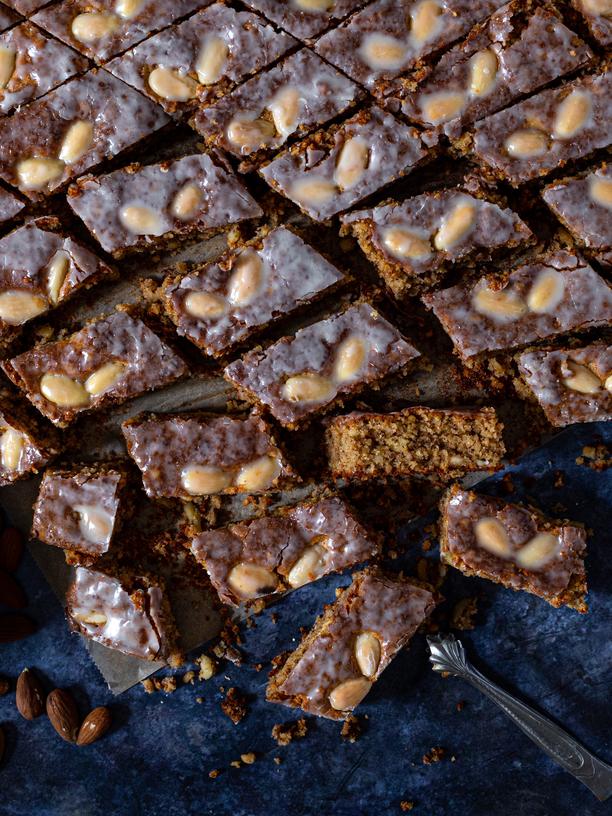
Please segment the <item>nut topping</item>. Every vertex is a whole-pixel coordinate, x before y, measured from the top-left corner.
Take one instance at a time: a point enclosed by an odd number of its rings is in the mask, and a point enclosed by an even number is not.
[[[48,266],[47,275],[47,290],[50,302],[54,305],[58,303],[60,296],[61,289],[64,283],[70,267],[70,258],[67,252],[63,250],[58,250],[52,258]]]
[[[79,407],[89,404],[90,396],[81,383],[78,382],[63,374],[55,374],[47,373],[42,376],[40,383],[40,390],[43,396],[50,402],[60,407],[67,408]]]
[[[107,622],[107,616],[101,612],[94,610],[88,610],[90,611],[73,613],[73,616],[78,622],[88,624],[96,627],[105,626]]]
[[[45,298],[26,290],[10,290],[0,293],[0,319],[10,325],[20,325],[32,319],[43,312],[47,309],[47,302]]]
[[[419,102],[424,118],[433,124],[449,121],[460,114],[465,104],[465,96],[462,92],[442,91],[426,95]]]
[[[134,204],[122,207],[119,213],[119,217],[121,222],[126,229],[136,235],[162,235],[165,230],[165,226],[158,212],[145,205]]]
[[[504,290],[498,291],[487,288],[483,288],[476,293],[473,299],[473,307],[480,313],[495,320],[503,322],[520,318],[526,312],[526,305],[520,300],[516,294]]]
[[[102,545],[109,544],[113,529],[113,517],[102,508],[94,505],[77,505],[73,508],[79,516],[79,529],[81,533],[86,540],[95,544]]]
[[[329,696],[330,705],[336,710],[342,711],[351,710],[357,706],[365,697],[372,687],[372,682],[364,677],[347,680],[341,683],[333,689]]]
[[[311,11],[325,11],[333,8],[336,0],[293,0],[294,5],[304,10]]]
[[[358,337],[347,337],[341,344],[336,355],[334,366],[334,379],[338,382],[343,383],[354,379],[361,370],[366,360],[367,354],[367,349],[363,340]]]
[[[79,160],[89,149],[93,143],[94,135],[94,128],[92,123],[86,121],[80,120],[72,123],[67,131],[61,146],[58,158],[66,164],[72,164]]]
[[[326,567],[325,560],[326,552],[325,548],[318,544],[307,547],[288,573],[287,580],[291,587],[297,588],[302,586],[317,579],[323,575]]]
[[[192,495],[211,495],[222,491],[231,485],[231,474],[228,472],[213,466],[206,466],[192,465],[185,468],[181,475],[181,483],[185,490]]]
[[[472,229],[476,219],[476,210],[472,202],[464,201],[458,203],[448,215],[444,218],[440,227],[434,237],[434,246],[439,250],[444,251],[448,251],[455,247]]]
[[[338,158],[334,175],[334,179],[341,190],[345,190],[353,188],[362,178],[368,165],[369,157],[369,149],[367,144],[361,137],[357,136],[348,139],[344,144],[341,150]]]
[[[592,200],[601,205],[608,208],[612,208],[612,180],[594,176],[591,177],[589,185],[590,196]]]
[[[535,536],[520,550],[515,555],[515,559],[518,564],[526,569],[536,570],[540,568],[550,561],[557,553],[559,545],[559,541],[558,537],[549,533],[540,533]]]
[[[503,525],[497,518],[490,517],[480,519],[475,525],[474,532],[478,545],[499,557],[508,557],[511,552],[509,539],[506,531]]]
[[[443,10],[439,3],[434,0],[421,0],[412,10],[410,14],[411,20],[411,37],[417,44],[422,45],[429,41],[438,33],[441,23],[440,16]]]
[[[494,87],[498,68],[498,60],[496,54],[492,49],[488,48],[473,55],[470,61],[470,69],[469,90],[472,95],[478,97],[483,97],[489,94]]]
[[[612,374],[606,378],[604,385],[604,388],[610,393],[612,393]]]
[[[210,37],[205,40],[198,57],[195,68],[199,83],[203,85],[210,85],[216,83],[221,77],[229,53],[229,49],[224,40],[218,37]]]
[[[235,479],[235,486],[243,489],[248,492],[254,492],[269,489],[281,473],[281,464],[279,460],[276,456],[264,455],[245,465],[240,469]]]
[[[219,295],[206,292],[190,292],[185,299],[184,303],[184,307],[188,313],[197,318],[203,320],[208,320],[217,318],[224,314],[227,308],[226,300]]]
[[[381,646],[379,638],[372,632],[363,632],[357,636],[354,649],[355,653],[355,658],[360,670],[365,677],[372,678],[375,676],[379,666],[381,657]]]
[[[336,193],[336,187],[334,183],[326,179],[319,177],[320,178],[310,178],[299,180],[292,185],[291,191],[292,195],[297,201],[301,201],[311,205],[321,205],[333,198]]]
[[[253,250],[244,250],[236,260],[231,276],[228,283],[227,298],[234,306],[244,306],[251,302],[260,291],[263,280],[263,264],[259,255]]]
[[[361,56],[371,69],[376,70],[399,70],[406,59],[406,47],[403,42],[389,35],[378,33],[367,34],[364,39],[360,51]]]
[[[286,86],[278,91],[273,99],[267,107],[271,114],[276,132],[285,137],[289,136],[295,129],[300,111],[300,93],[298,89],[290,86]]]
[[[84,386],[85,390],[91,395],[95,397],[99,396],[115,386],[124,374],[127,367],[126,363],[119,361],[113,361],[103,365],[86,379]]]
[[[0,459],[3,469],[9,471],[17,471],[20,465],[21,457],[26,441],[24,435],[14,428],[8,427],[2,434],[0,438]]]
[[[552,269],[540,272],[531,288],[527,298],[527,304],[530,310],[538,314],[548,313],[555,309],[563,298],[565,287],[563,275],[559,272]]]
[[[331,399],[335,393],[335,388],[331,380],[315,373],[308,372],[303,374],[293,376],[287,379],[281,390],[282,398],[290,402],[321,402]]]
[[[115,4],[115,12],[124,19],[130,19],[136,16],[141,10],[144,4],[145,0],[118,0]]]
[[[86,43],[91,43],[101,39],[111,33],[117,28],[118,20],[114,14],[93,12],[87,12],[78,15],[73,19],[71,27],[72,34],[79,42]]]
[[[612,16],[612,0],[582,0],[582,7],[589,13],[595,15],[608,17]]]
[[[506,139],[505,146],[506,151],[511,157],[519,159],[525,159],[534,158],[542,155],[547,152],[549,145],[549,140],[547,135],[543,131],[533,128],[528,128],[517,130]]]
[[[159,66],[151,71],[147,79],[148,85],[155,94],[161,98],[170,101],[176,101],[185,102],[192,98],[196,95],[196,84],[189,77],[181,76],[177,72],[165,67]]]
[[[560,139],[569,139],[576,135],[586,124],[589,118],[591,110],[591,98],[589,94],[579,90],[573,90],[561,103],[556,114],[552,131],[555,138]]]
[[[187,183],[177,192],[170,207],[171,214],[180,220],[190,220],[195,216],[201,204],[202,198],[202,190],[195,184],[191,183]]]
[[[13,74],[15,69],[17,53],[14,49],[4,46],[0,47],[0,90],[6,88]]]
[[[599,378],[587,366],[579,364],[567,359],[566,364],[572,375],[563,379],[563,383],[570,389],[583,394],[593,394],[600,390],[602,384]]]
[[[420,236],[413,232],[402,227],[397,226],[388,228],[385,230],[382,241],[386,249],[392,254],[400,258],[408,258],[416,260],[420,260],[429,257],[432,253],[431,245],[428,239]]]
[[[20,161],[16,168],[20,189],[36,191],[42,190],[49,184],[60,178],[64,171],[64,162],[56,159],[40,157],[36,157]]]
[[[239,147],[242,154],[248,154],[264,147],[274,138],[275,130],[273,123],[261,118],[250,120],[235,119],[227,126],[227,137],[229,141]]]
[[[278,577],[271,571],[259,565],[248,563],[239,563],[233,567],[228,576],[228,583],[232,590],[236,596],[245,599],[254,599],[263,595],[269,594],[275,591],[278,585]]]

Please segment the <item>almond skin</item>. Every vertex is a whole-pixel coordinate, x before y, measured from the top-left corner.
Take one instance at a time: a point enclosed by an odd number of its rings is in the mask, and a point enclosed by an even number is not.
[[[76,742],[77,735],[79,730],[79,716],[76,704],[70,692],[64,689],[55,689],[47,696],[46,709],[48,717],[59,736],[66,741],[72,743]]]
[[[41,682],[31,670],[24,668],[17,681],[16,690],[16,706],[20,714],[27,720],[32,720],[43,714],[45,710],[45,693]]]
[[[9,527],[4,530],[0,536],[0,568],[9,572],[14,572],[18,567],[23,551],[23,536],[17,528]]]
[[[27,599],[24,591],[14,577],[4,570],[0,570],[0,602],[8,606],[13,609],[24,609],[27,605]]]
[[[89,745],[101,738],[109,730],[111,723],[111,715],[108,708],[101,706],[92,710],[85,718],[78,732],[77,743],[78,746],[84,746]]]
[[[0,643],[6,643],[20,640],[32,634],[36,631],[36,626],[30,618],[22,614],[16,613],[9,613],[0,615]]]

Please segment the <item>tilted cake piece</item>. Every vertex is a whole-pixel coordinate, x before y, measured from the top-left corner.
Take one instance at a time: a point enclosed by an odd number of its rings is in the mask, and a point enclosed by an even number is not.
[[[68,470],[47,470],[44,475],[34,508],[32,535],[44,543],[70,551],[70,555],[85,556],[92,561],[109,552],[116,538],[129,507],[129,487],[127,469],[120,464],[97,464],[88,466],[78,467]]]
[[[207,238],[235,223],[263,215],[260,207],[233,174],[215,163],[209,155],[198,154],[146,166],[134,164],[103,176],[82,178],[68,190],[68,203],[105,250],[119,259],[129,252],[172,246],[177,240],[196,237]]]
[[[378,387],[385,379],[402,373],[421,354],[403,339],[402,335],[368,303],[353,305],[342,313],[305,327],[292,336],[284,337],[264,350],[254,350],[225,368],[224,376],[248,400],[266,407],[282,425],[293,428],[316,413],[324,411],[369,387]]]
[[[158,106],[105,71],[99,70],[71,80],[0,121],[0,177],[33,200],[38,200],[62,188],[72,179],[154,133],[170,120]]]
[[[118,404],[138,395],[163,386],[187,375],[188,367],[176,353],[140,320],[122,311],[118,311],[108,316],[97,318],[83,328],[67,338],[37,346],[2,364],[3,370],[40,412],[58,426],[65,427],[83,413],[100,409],[109,405]]]
[[[516,359],[521,379],[517,384],[519,392],[538,403],[553,426],[562,427],[573,423],[612,420],[612,346],[606,343],[595,343],[589,346],[525,352]]]
[[[0,224],[11,220],[24,208],[24,204],[12,193],[0,187]]]
[[[39,416],[27,404],[23,404],[3,387],[0,391],[0,487],[21,479],[31,476],[57,456],[60,450],[60,441],[56,432],[51,426],[45,425]]]
[[[587,612],[586,596],[587,590],[584,562],[586,547],[586,532],[583,526],[575,523],[548,518],[535,508],[506,503],[502,500],[464,490],[455,484],[441,502],[441,526],[440,543],[442,560],[467,575],[485,578],[515,590],[524,590],[539,596],[555,607],[566,605],[580,612]]]
[[[518,246],[532,240],[532,233],[516,213],[493,202],[469,194],[460,189],[449,189],[427,193],[399,202],[391,201],[368,210],[352,212],[341,217],[342,233],[351,232],[358,239],[361,249],[375,266],[392,295],[398,299],[424,291],[439,283],[454,263],[483,261],[502,250]]]
[[[76,569],[74,581],[67,592],[66,601],[66,614],[72,630],[111,649],[142,659],[152,661],[162,661],[176,668],[183,663],[184,657],[178,643],[178,635],[163,582],[157,577],[123,574],[117,577],[81,566]]]
[[[309,40],[315,37],[366,4],[369,0],[245,0],[245,4],[249,6],[277,24],[297,38],[304,40]]]
[[[226,94],[240,82],[276,60],[297,43],[288,35],[267,24],[256,15],[243,11],[238,11],[221,3],[214,3],[181,23],[166,29],[106,65],[109,71],[162,105],[168,113],[179,114],[210,103]]]
[[[270,597],[304,585],[332,572],[337,572],[365,561],[378,553],[379,545],[377,539],[365,530],[345,501],[336,497],[302,503],[283,509],[275,514],[201,533],[192,540],[191,551],[197,561],[205,567],[213,585],[224,603],[236,606],[242,603]]]
[[[122,428],[129,453],[141,471],[145,489],[149,498],[174,498],[191,499],[221,493],[256,493],[280,489],[296,481],[296,477],[276,443],[267,424],[257,414],[244,418],[201,414],[140,415],[123,423]]]
[[[589,265],[576,255],[560,249],[522,264],[503,276],[482,277],[474,284],[464,283],[423,296],[423,301],[435,314],[452,340],[457,354],[465,360],[483,353],[519,348],[534,342],[607,324],[612,320],[612,289]]]
[[[317,221],[324,221],[345,210],[396,179],[408,174],[427,157],[427,152],[417,130],[402,123],[376,106],[362,111],[342,123],[317,132],[282,152],[270,162],[258,170],[269,185],[298,205],[300,209]]]
[[[360,412],[330,418],[326,432],[326,443],[329,468],[333,477],[349,479],[400,478],[413,475],[419,475],[441,480],[460,477],[470,472],[486,469],[499,469],[505,450],[502,434],[503,427],[493,408],[469,409],[439,409],[424,407],[412,407],[387,414]]]
[[[334,719],[346,719],[362,701],[398,651],[404,647],[431,613],[439,599],[431,591],[406,579],[390,578],[374,568],[354,574],[351,585],[340,594],[334,604],[328,606],[298,647],[270,677],[266,696],[269,701],[300,708],[310,713]]]
[[[175,324],[180,335],[184,336],[208,354],[220,357],[259,331],[332,291],[343,282],[344,276],[295,233],[283,226],[273,230],[267,234],[227,253],[215,262],[191,268],[185,273],[178,267],[166,277],[163,287],[164,304],[166,312]]]
[[[592,36],[598,41],[601,46],[609,46],[612,42],[612,11],[609,0],[570,0],[571,4],[583,17],[587,25]]]

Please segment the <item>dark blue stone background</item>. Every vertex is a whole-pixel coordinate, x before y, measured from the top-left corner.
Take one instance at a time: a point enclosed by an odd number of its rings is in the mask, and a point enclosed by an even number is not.
[[[52,684],[72,688],[82,708],[107,703],[113,708],[115,725],[105,740],[82,750],[60,741],[45,717],[29,724],[16,713],[13,693],[0,698],[0,720],[7,735],[7,756],[0,769],[0,816],[68,816],[160,814],[213,814],[217,816],[259,816],[271,814],[311,814],[349,816],[400,814],[400,800],[415,801],[414,816],[507,816],[601,816],[612,813],[611,802],[599,803],[583,786],[552,763],[487,700],[458,679],[442,679],[429,670],[422,635],[394,660],[359,711],[369,717],[364,735],[353,745],[340,741],[340,724],[309,718],[307,738],[279,749],[269,735],[275,723],[298,718],[300,713],[264,702],[265,671],[229,666],[211,681],[181,688],[173,695],[146,695],[140,686],[114,699],[77,638],[68,633],[60,606],[29,556],[19,570],[41,630],[26,642],[0,647],[0,674],[14,677],[25,664],[38,667]],[[575,427],[511,468],[516,489],[513,499],[529,498],[554,515],[563,504],[569,517],[585,522],[594,532],[589,545],[590,613],[585,617],[569,610],[555,610],[536,598],[452,573],[443,591],[451,599],[480,594],[478,628],[462,636],[477,665],[548,712],[599,755],[612,762],[611,729],[612,612],[611,471],[598,473],[574,463],[584,447],[599,439],[612,444],[612,426]],[[300,626],[309,626],[325,602],[333,600],[335,587],[348,582],[337,576],[296,592],[274,608],[279,620],[274,624],[269,609],[245,635],[247,664],[265,661],[293,644]],[[236,727],[220,712],[221,686],[237,685],[251,697],[249,716]],[[440,745],[448,751],[442,763],[426,766],[420,759],[431,747]],[[248,750],[258,753],[256,764],[235,769],[228,764]],[[415,562],[420,547],[412,545],[405,561],[393,562],[398,566]],[[501,473],[478,488],[496,493]],[[566,486],[554,488],[556,469],[566,471]],[[223,769],[217,780],[207,776],[212,768]],[[465,708],[457,713],[456,703],[465,700]]]

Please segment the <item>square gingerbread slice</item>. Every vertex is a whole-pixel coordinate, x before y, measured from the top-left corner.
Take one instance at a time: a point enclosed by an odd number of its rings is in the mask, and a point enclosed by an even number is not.
[[[294,483],[298,479],[277,444],[267,423],[255,413],[246,418],[205,414],[147,414],[137,416],[123,423],[122,428],[129,454],[141,471],[145,490],[150,498],[179,498],[187,500],[218,494],[257,493],[278,490]]]
[[[40,412],[58,426],[65,427],[82,414],[125,402],[129,399],[173,382],[188,375],[188,368],[184,361],[142,321],[124,311],[117,311],[107,316],[97,318],[67,338],[40,345],[2,363],[3,370]]]
[[[457,188],[426,193],[400,202],[390,201],[368,210],[352,212],[341,217],[342,233],[352,232],[366,256],[375,266],[392,295],[398,300],[430,289],[442,280],[453,265],[459,263],[473,265],[501,252],[527,243],[533,239],[531,231],[513,210],[481,197],[477,197]]]
[[[433,611],[439,599],[428,589],[404,578],[392,578],[373,568],[354,574],[352,584],[340,594],[335,603],[327,606],[295,651],[291,653],[282,665],[271,674],[266,695],[269,701],[300,708],[309,713],[334,719],[346,719],[363,700],[394,657],[410,640]]]
[[[297,38],[309,42],[360,8],[367,4],[368,0],[245,0],[245,4],[274,22]]]
[[[160,578],[124,573],[117,576],[80,566],[76,569],[74,579],[66,595],[66,615],[72,630],[111,649],[145,660],[162,661],[176,667],[183,663],[184,657],[179,645],[179,638],[164,584]]]
[[[530,350],[517,357],[520,380],[516,382],[519,393],[538,403],[552,426],[560,427],[579,422],[612,421],[612,346],[603,342],[589,345],[539,351]]]
[[[570,0],[571,4],[581,15],[586,24],[591,35],[601,46],[606,47],[612,45],[612,10],[610,6],[609,0]]]
[[[50,0],[2,0],[3,4],[15,10],[27,18],[29,16],[42,7],[50,2]]]
[[[0,388],[0,487],[10,484],[15,481],[34,475],[57,456],[61,448],[59,437],[54,428],[43,422],[42,418],[26,403],[22,403],[15,395],[4,388]]]
[[[153,134],[168,122],[168,118],[157,105],[105,71],[99,70],[71,80],[0,121],[0,177],[33,200],[38,200],[63,188],[69,181]]]
[[[375,556],[379,549],[378,539],[366,531],[345,501],[336,496],[302,503],[263,517],[217,529],[202,532],[193,539],[190,549],[195,558],[206,570],[222,602],[234,606],[262,599],[270,599],[274,596],[304,585],[332,572],[337,572],[366,561]]]
[[[369,304],[361,303],[350,307],[342,313],[325,319],[299,330],[295,335],[284,337],[264,350],[254,350],[225,368],[224,376],[248,400],[267,409],[284,426],[292,428],[370,387],[376,388],[385,380],[403,373],[420,354],[402,335]]]
[[[534,257],[502,275],[483,276],[475,283],[467,282],[423,296],[423,301],[434,313],[453,342],[456,353],[465,361],[484,353],[517,349],[538,341],[547,340],[609,324],[612,320],[612,289],[582,258],[564,249],[558,249]]]
[[[20,21],[20,17],[11,9],[0,3],[0,32],[3,32]]]
[[[442,409],[423,407],[409,407],[400,411],[388,413],[356,412],[331,418],[327,423],[326,442],[329,470],[334,479],[362,480],[381,478],[402,478],[415,475],[442,481],[460,477],[474,471],[499,469],[505,450],[502,433],[503,426],[493,408],[469,409],[456,408]]]
[[[177,328],[177,332],[188,339],[205,352],[216,357],[223,356],[258,332],[329,293],[342,284],[345,278],[336,268],[288,228],[282,226],[225,254],[217,261],[188,269],[186,273],[179,268],[172,270],[163,283],[163,299],[166,312]]]
[[[523,590],[539,596],[555,607],[566,605],[580,612],[587,612],[586,596],[587,590],[584,562],[586,547],[586,529],[581,525],[563,520],[550,519],[535,508],[506,503],[502,500],[464,490],[455,484],[441,502],[441,529],[440,542],[441,560],[467,575],[481,577],[515,590]]]
[[[105,175],[83,177],[68,191],[68,203],[103,249],[118,259],[131,252],[171,247],[178,241],[196,237],[207,238],[241,221],[261,217],[261,208],[237,178],[207,154],[197,154],[152,165],[133,164]]]
[[[238,11],[222,3],[216,2],[179,24],[164,30],[109,63],[106,67],[115,75],[163,106],[168,113],[180,114],[210,103],[223,96],[238,84],[272,63],[297,44],[289,35],[278,31],[256,15],[243,11]]]

